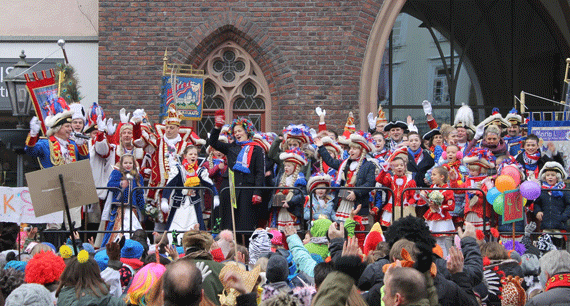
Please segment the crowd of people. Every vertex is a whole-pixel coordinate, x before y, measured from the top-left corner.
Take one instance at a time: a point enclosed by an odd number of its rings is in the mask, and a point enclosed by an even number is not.
[[[469,106],[460,107],[452,124],[437,124],[428,101],[422,103],[429,131],[421,135],[410,115],[406,121],[388,122],[382,109],[368,116],[369,131],[357,131],[351,112],[342,131],[333,131],[326,126],[326,111],[317,107],[318,129],[302,124],[290,124],[278,134],[257,132],[251,120],[241,117],[227,124],[223,110],[216,111],[214,126],[207,139],[200,139],[190,127],[181,126],[181,115],[172,104],[163,123],[151,125],[143,109],[136,109],[131,117],[123,108],[118,125],[95,103],[86,113],[80,103],[65,105],[43,121],[33,118],[25,152],[38,158],[43,169],[89,158],[96,186],[114,187],[110,191],[98,190],[100,203],[72,210],[72,224],[48,224],[45,231],[32,224],[24,230],[5,228],[2,237],[2,293],[7,305],[21,305],[27,299],[63,305],[343,305],[542,305],[570,303],[570,254],[565,251],[570,215],[570,192],[564,191],[567,174],[563,156],[552,143],[543,144],[537,136],[526,133],[526,120],[513,109],[505,118],[497,111],[476,126]],[[513,223],[517,233],[513,238],[512,224],[505,224],[486,196],[504,167],[514,168],[521,180],[538,182],[543,187],[539,197],[524,206],[525,219]],[[50,229],[81,227],[108,231],[85,242],[59,241],[48,234]],[[43,125],[48,128],[45,138],[39,136]]]

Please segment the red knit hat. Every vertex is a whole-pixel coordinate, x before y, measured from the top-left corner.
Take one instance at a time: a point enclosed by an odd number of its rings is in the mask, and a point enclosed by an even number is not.
[[[58,281],[66,266],[63,259],[50,251],[43,251],[37,254],[27,263],[25,274],[25,283],[49,284]]]

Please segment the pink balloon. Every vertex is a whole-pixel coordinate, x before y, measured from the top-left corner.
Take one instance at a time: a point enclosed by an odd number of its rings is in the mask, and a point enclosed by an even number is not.
[[[518,187],[519,183],[520,185],[521,175],[518,169],[514,166],[509,165],[504,167],[503,168],[501,171],[501,175],[504,175],[512,177],[514,179],[515,183]]]

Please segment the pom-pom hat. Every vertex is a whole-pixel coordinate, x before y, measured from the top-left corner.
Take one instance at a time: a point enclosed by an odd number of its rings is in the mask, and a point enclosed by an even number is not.
[[[318,185],[323,184],[327,185],[326,186],[326,187],[330,187],[331,182],[333,178],[329,175],[324,173],[315,173],[315,174],[311,176],[307,183],[307,190],[310,194]]]
[[[271,143],[266,133],[255,133],[252,140],[255,142],[267,153],[271,145]]]
[[[358,131],[357,133],[351,134],[349,139],[351,143],[359,145],[368,152],[373,152],[375,149],[375,143],[370,134],[362,131]]]
[[[293,148],[293,149],[283,152],[279,155],[280,159],[284,162],[292,162],[298,165],[304,166],[308,163],[307,162],[305,155],[299,148]]]

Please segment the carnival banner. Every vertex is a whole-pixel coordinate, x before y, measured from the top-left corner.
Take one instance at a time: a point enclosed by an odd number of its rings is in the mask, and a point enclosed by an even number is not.
[[[182,114],[183,119],[196,120],[201,120],[202,116],[203,84],[203,78],[197,77],[187,77],[172,75],[172,76],[163,76],[163,105],[161,105],[161,109],[168,109],[171,103],[175,103],[176,109]]]
[[[2,201],[2,207],[0,210],[0,222],[14,222],[19,224],[24,223],[61,223],[63,219],[63,211],[56,212],[42,216],[36,218],[28,187],[22,187],[14,188],[6,187],[0,187],[0,198]]]
[[[542,140],[539,146],[543,152],[547,152],[547,145],[549,142],[553,142],[558,152],[562,155],[566,165],[566,169],[568,172],[568,165],[570,165],[570,154],[566,153],[570,151],[570,121],[566,120],[563,121],[549,120],[542,121],[530,120],[528,126],[528,134],[534,134]]]
[[[41,72],[43,78],[38,78],[37,73],[33,72],[33,80],[31,80],[27,74],[25,76],[27,81],[26,85],[33,103],[36,114],[41,123],[41,127],[45,136],[47,129],[44,122],[47,116],[55,114],[55,105],[59,97],[57,83],[56,85],[53,68],[49,72],[49,78],[45,70]]]
[[[523,202],[523,198],[518,189],[504,192],[504,205],[503,222],[504,224],[518,221],[523,220],[524,216]]]

